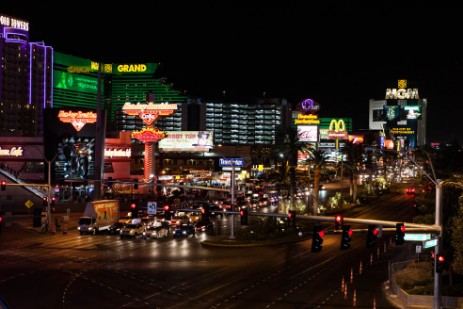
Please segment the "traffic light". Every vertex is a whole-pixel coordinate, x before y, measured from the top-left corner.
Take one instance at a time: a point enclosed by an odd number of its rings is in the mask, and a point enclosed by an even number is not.
[[[321,251],[323,246],[322,247],[323,242],[324,232],[321,226],[315,225],[314,228],[312,238],[312,252],[317,252]]]
[[[336,214],[335,219],[335,230],[341,230],[341,229],[343,225],[343,216],[340,214]]]
[[[171,218],[171,214],[170,205],[164,205],[163,209],[164,211],[164,219],[166,220],[170,220]]]
[[[208,204],[204,204],[201,209],[202,217],[202,218],[207,224],[210,220],[210,209]]]
[[[444,255],[440,254],[437,254],[436,263],[436,267],[435,269],[436,273],[442,273],[446,268],[446,263]]]
[[[131,210],[132,214],[132,218],[138,218],[138,208],[136,202],[132,202],[130,205],[130,207],[132,211]]]
[[[379,230],[377,226],[375,225],[368,225],[368,228],[366,242],[366,247],[368,248],[372,248],[376,246],[376,242]]]
[[[48,206],[48,198],[47,197],[43,197],[42,200],[42,205],[44,206]]]
[[[240,221],[241,225],[248,225],[248,209],[246,208],[240,208]]]
[[[288,212],[288,225],[291,226],[296,227],[296,212],[295,210],[291,210],[289,211]]]
[[[136,189],[138,189],[138,180],[136,177],[134,180],[133,178],[134,185],[133,183],[133,188]]]
[[[342,251],[351,247],[351,241],[353,232],[350,225],[343,225],[342,227],[341,246]]]
[[[404,223],[397,223],[396,226],[396,231],[395,244],[398,245],[402,245],[405,241],[404,236],[405,238],[405,227]]]
[[[56,198],[54,195],[51,199],[51,204],[52,206],[56,205]]]
[[[5,191],[6,189],[6,181],[1,181],[1,191]]]

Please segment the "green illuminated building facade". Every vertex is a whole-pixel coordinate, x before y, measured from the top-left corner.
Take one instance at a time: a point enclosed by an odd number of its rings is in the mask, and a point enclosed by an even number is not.
[[[156,77],[157,63],[129,64],[103,64],[99,73],[99,64],[90,60],[61,53],[55,51],[54,60],[53,83],[54,87],[53,104],[54,108],[78,107],[96,109],[100,100],[100,107],[107,111],[107,130],[112,131],[127,131],[140,130],[144,125],[139,117],[125,115],[122,111],[122,107],[126,102],[137,103],[145,103],[149,94],[153,95],[156,103],[165,102],[178,103],[179,107],[174,115],[162,118],[155,123],[160,130],[181,130],[182,104],[187,101],[187,97],[182,95],[162,78]]]

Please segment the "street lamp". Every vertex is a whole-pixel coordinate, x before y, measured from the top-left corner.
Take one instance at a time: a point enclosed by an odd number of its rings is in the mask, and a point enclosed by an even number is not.
[[[51,190],[51,165],[57,157],[59,153],[56,153],[52,159],[51,160],[47,160],[45,156],[43,156],[48,165],[48,183],[47,181],[48,187],[48,192],[47,211],[47,224],[50,225],[51,221]]]
[[[434,184],[436,188],[435,203],[435,226],[440,227],[440,234],[438,235],[437,244],[435,248],[434,261],[434,308],[436,309],[441,308],[440,303],[440,274],[436,270],[437,262],[438,264],[437,258],[440,252],[442,229],[442,180],[436,178],[434,169],[431,161],[427,152],[425,152],[428,157],[431,167],[432,172],[434,177],[432,177],[427,173],[424,170],[420,165],[407,155],[407,158]]]

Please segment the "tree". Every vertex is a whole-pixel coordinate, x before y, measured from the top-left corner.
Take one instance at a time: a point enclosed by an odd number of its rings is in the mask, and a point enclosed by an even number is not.
[[[310,163],[314,165],[313,192],[313,204],[312,211],[315,216],[318,212],[319,196],[320,185],[320,181],[322,169],[326,164],[326,155],[322,150],[316,149],[317,150],[312,150],[308,159]]]
[[[350,194],[352,201],[356,201],[357,197],[357,182],[355,181],[356,171],[358,166],[362,161],[363,148],[361,144],[356,144],[352,141],[347,141],[345,148],[342,149],[341,152],[346,155],[346,161],[342,163],[349,172]]]
[[[284,159],[281,169],[286,170],[285,173],[281,172],[281,175],[285,174],[289,175],[289,184],[290,206],[290,210],[295,210],[295,205],[296,181],[296,169],[298,162],[298,152],[306,153],[308,148],[308,144],[299,140],[297,128],[289,127],[285,132],[279,133],[282,141],[283,139],[283,143],[279,144],[275,149],[277,155]]]

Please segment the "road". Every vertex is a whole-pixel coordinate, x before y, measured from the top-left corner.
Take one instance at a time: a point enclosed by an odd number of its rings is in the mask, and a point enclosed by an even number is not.
[[[384,297],[381,289],[383,282],[387,280],[387,267],[389,262],[396,260],[398,255],[410,251],[410,246],[395,246],[390,235],[384,234],[374,249],[365,249],[365,233],[354,234],[351,249],[340,251],[340,234],[326,233],[322,252],[311,253],[311,240],[288,244],[237,248],[211,247],[202,243],[208,236],[199,233],[195,238],[150,240],[136,239],[120,239],[116,236],[104,235],[79,235],[76,230],[71,230],[66,234],[41,234],[16,224],[12,227],[3,229],[0,239],[2,245],[0,271],[0,295],[11,308],[29,308],[34,307],[67,308],[97,307],[104,308],[250,308],[374,308],[395,308]],[[413,213],[404,196],[400,195],[373,206],[360,215],[361,218],[379,218],[383,220],[404,220]]]

